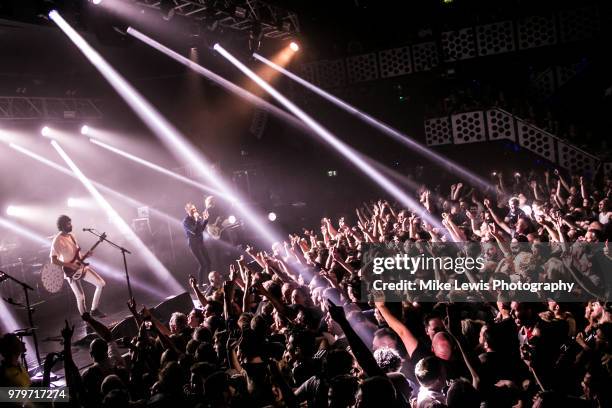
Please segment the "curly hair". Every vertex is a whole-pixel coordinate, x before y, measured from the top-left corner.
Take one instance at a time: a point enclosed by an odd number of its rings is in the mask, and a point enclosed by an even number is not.
[[[63,231],[63,227],[72,219],[66,215],[60,215],[57,220],[56,223],[57,229],[61,231]]]
[[[402,362],[401,358],[398,352],[391,348],[386,347],[382,347],[374,352],[374,357],[379,367],[386,373],[390,373],[397,372],[400,370]]]

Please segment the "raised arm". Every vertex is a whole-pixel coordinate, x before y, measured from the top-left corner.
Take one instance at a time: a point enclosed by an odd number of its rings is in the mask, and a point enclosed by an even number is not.
[[[412,356],[418,345],[418,340],[402,322],[394,316],[386,306],[384,300],[384,295],[376,294],[375,297],[375,305],[391,329],[397,333],[404,345],[409,356]]]
[[[197,285],[197,281],[195,277],[190,275],[189,280],[189,284],[201,305],[204,307],[208,304],[208,302],[206,298],[202,292],[200,290]]]
[[[353,328],[346,318],[343,308],[334,304],[331,300],[327,299],[327,305],[328,311],[333,320],[336,321],[343,331],[354,355],[360,366],[368,377],[379,376],[385,376],[384,372],[378,365],[372,353],[365,344]]]
[[[491,216],[496,224],[500,226],[505,232],[511,235],[512,231],[510,227],[501,219],[500,219],[490,206],[490,201],[487,199],[484,200],[484,205],[487,210],[491,215]]]

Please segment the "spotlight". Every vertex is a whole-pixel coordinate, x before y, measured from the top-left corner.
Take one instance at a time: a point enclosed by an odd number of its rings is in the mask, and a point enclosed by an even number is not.
[[[10,216],[16,216],[18,213],[19,212],[17,207],[9,205],[6,209],[6,214]]]
[[[295,52],[299,51],[299,45],[295,42],[291,42],[289,46],[290,49]]]
[[[98,5],[102,3],[102,0],[92,0],[92,2],[94,5]]]
[[[44,126],[41,130],[41,135],[45,137],[49,137],[51,134],[51,130],[48,126]]]
[[[87,125],[83,125],[80,130],[81,134],[84,135],[88,135],[90,130],[90,129]]]
[[[270,212],[268,215],[268,217],[269,221],[273,222],[277,219],[277,215],[273,212]]]
[[[167,21],[168,21],[172,19],[175,13],[175,8],[174,10],[175,3],[171,0],[161,0],[159,4],[160,12],[161,10],[162,18]]]
[[[231,224],[235,224],[237,220],[237,219],[234,215],[230,215],[228,218],[228,222]]]

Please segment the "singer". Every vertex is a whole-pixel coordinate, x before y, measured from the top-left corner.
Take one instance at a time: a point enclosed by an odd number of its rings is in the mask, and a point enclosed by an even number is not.
[[[59,231],[52,241],[50,256],[52,263],[63,268],[65,270],[82,271],[82,273],[69,275],[65,273],[65,278],[68,282],[75,296],[77,303],[78,310],[81,315],[87,311],[86,306],[85,295],[82,287],[81,280],[90,283],[96,287],[93,298],[91,308],[91,316],[106,317],[98,308],[103,287],[105,286],[105,281],[89,266],[84,266],[81,262],[86,258],[91,255],[92,251],[82,254],[72,230],[72,223],[70,218],[66,215],[61,215],[57,220],[57,227]]]
[[[190,202],[185,205],[185,210],[187,214],[183,221],[183,225],[189,248],[199,264],[198,273],[198,280],[201,284],[205,282],[211,263],[206,249],[204,245],[203,233],[208,223],[208,208],[205,209],[202,214],[198,213],[197,209],[193,203]]]

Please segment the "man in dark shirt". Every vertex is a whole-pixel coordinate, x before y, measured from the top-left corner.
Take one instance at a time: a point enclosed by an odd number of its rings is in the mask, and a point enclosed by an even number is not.
[[[203,233],[208,222],[208,211],[206,210],[200,215],[193,203],[187,203],[185,207],[187,215],[183,220],[183,225],[189,247],[199,265],[198,272],[198,282],[203,283],[207,281],[207,274],[210,268],[210,260],[204,244]]]

